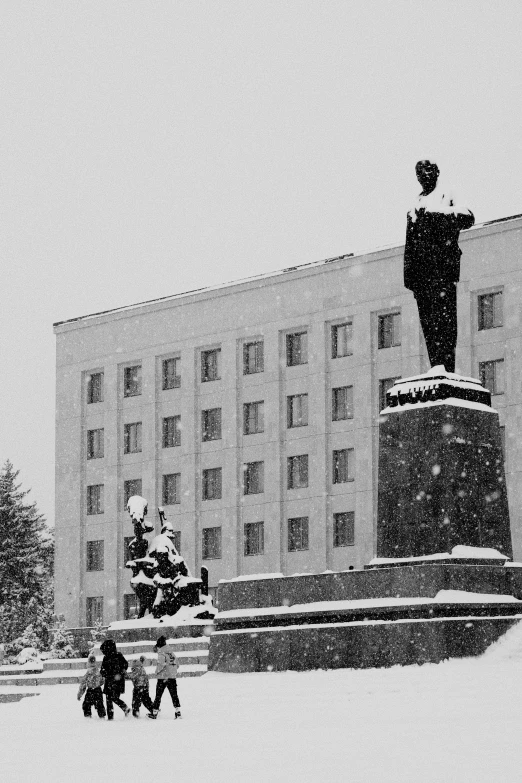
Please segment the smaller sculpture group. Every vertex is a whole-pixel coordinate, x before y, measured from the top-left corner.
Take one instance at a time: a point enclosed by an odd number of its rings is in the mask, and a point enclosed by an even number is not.
[[[127,509],[133,523],[135,537],[129,545],[129,560],[125,566],[132,569],[131,584],[137,598],[138,617],[142,618],[148,610],[155,618],[176,614],[182,606],[202,606],[201,611],[196,617],[200,619],[210,619],[212,607],[208,592],[208,578],[206,569],[202,569],[202,579],[195,578],[190,575],[186,562],[176,549],[172,524],[166,520],[163,508],[158,509],[161,522],[161,533],[152,540],[150,546],[144,535],[153,531],[154,527],[146,518],[148,507],[147,501],[139,496],[133,496],[128,500]]]

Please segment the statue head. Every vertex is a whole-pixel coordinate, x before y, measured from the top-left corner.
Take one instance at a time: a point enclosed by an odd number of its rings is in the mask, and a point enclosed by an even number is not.
[[[139,535],[153,530],[153,525],[147,523],[145,519],[148,509],[148,505],[146,500],[140,496],[136,495],[130,497],[126,507],[133,523],[135,535],[138,537]]]
[[[417,178],[423,189],[423,195],[427,195],[433,191],[436,185],[439,174],[439,169],[436,163],[427,159],[417,161],[415,168]]]

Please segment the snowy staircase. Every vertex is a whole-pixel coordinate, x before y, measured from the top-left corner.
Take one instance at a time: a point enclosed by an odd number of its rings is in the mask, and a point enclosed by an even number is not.
[[[38,666],[0,666],[0,686],[32,686],[79,683],[87,667],[87,658],[46,660]],[[183,637],[169,640],[169,644],[176,654],[178,666],[178,678],[200,676],[207,672],[209,641],[207,636],[199,637]],[[130,663],[144,653],[147,659],[146,671],[153,680],[157,655],[153,651],[155,641],[143,641],[140,642],[117,643],[117,648]],[[93,649],[99,663],[103,658],[98,645]]]

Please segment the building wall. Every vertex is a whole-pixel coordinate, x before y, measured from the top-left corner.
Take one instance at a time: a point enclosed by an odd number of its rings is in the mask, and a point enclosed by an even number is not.
[[[182,503],[165,507],[168,518],[181,533],[181,548],[190,568],[198,572],[202,564],[201,531],[205,527],[222,526],[222,558],[205,561],[212,585],[239,574],[281,571],[286,574],[363,566],[374,554],[377,462],[378,392],[380,379],[411,375],[429,369],[413,296],[402,284],[402,246],[354,257],[345,257],[243,282],[116,310],[55,325],[57,342],[56,477],[56,612],[65,614],[68,625],[84,625],[86,597],[104,596],[104,622],[123,617],[123,594],[131,592],[123,558],[123,538],[133,534],[123,503],[123,484],[126,479],[142,478],[142,494],[149,500],[149,515],[156,523],[164,473],[181,472]],[[506,392],[492,398],[506,431],[506,466],[515,556],[522,557],[522,528],[519,508],[522,425],[522,381],[518,354],[521,334],[522,218],[477,227],[460,235],[463,253],[459,291],[459,332],[457,372],[478,377],[478,362],[503,358],[506,370]],[[477,330],[477,295],[492,290],[503,290],[503,327],[481,331]],[[402,335],[398,347],[377,348],[378,316],[392,311],[402,313]],[[355,481],[332,485],[332,450],[339,448],[355,448]],[[354,386],[354,419],[332,422],[331,388],[347,385]],[[353,322],[353,354],[331,359],[331,325],[351,318]],[[285,342],[287,333],[303,329],[308,333],[308,364],[287,368]],[[287,456],[309,454],[309,486],[305,489],[286,489]],[[286,429],[286,396],[308,392],[309,424],[305,427]],[[309,516],[309,550],[301,552],[287,552],[287,519]],[[355,545],[333,547],[333,513],[355,511]],[[243,376],[242,343],[256,338],[264,340],[264,372]],[[264,399],[264,433],[246,436],[242,431],[242,403]],[[243,463],[264,461],[264,493],[250,496],[242,495]],[[223,467],[223,491],[221,500],[201,500],[201,470],[211,467]],[[243,556],[243,524],[264,521],[264,555]],[[222,407],[222,440],[201,442],[201,410]],[[221,380],[202,383],[200,362],[202,349],[221,348]],[[162,391],[161,360],[171,356],[181,356],[181,388]],[[181,414],[182,434],[180,447],[162,449],[162,418]],[[142,452],[123,455],[123,424],[142,421]],[[128,365],[142,366],[142,395],[123,397],[123,370]],[[86,572],[86,543],[91,540],[104,540],[104,571]],[[86,460],[86,431],[104,427],[104,458]],[[104,483],[104,514],[86,514],[87,485]],[[104,372],[104,401],[87,405],[86,386],[90,372]]]

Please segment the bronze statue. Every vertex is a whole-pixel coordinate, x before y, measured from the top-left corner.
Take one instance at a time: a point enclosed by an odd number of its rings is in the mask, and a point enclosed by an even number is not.
[[[455,354],[457,339],[457,320],[456,287],[460,277],[460,259],[462,252],[458,246],[459,232],[474,225],[474,217],[470,210],[454,204],[452,197],[437,184],[439,173],[437,164],[428,160],[421,160],[415,165],[416,175],[422,189],[412,210],[408,212],[404,260],[404,285],[414,293],[431,366],[443,365],[446,371],[455,372]]]

